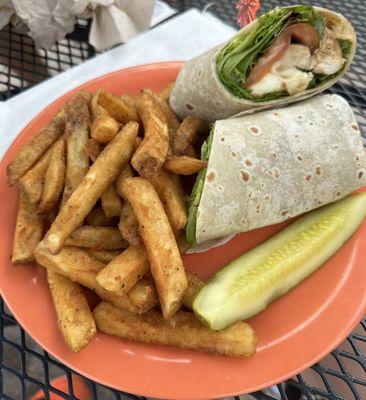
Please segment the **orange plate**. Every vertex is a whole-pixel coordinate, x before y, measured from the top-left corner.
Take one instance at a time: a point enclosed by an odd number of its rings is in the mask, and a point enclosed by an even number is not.
[[[75,354],[67,348],[56,326],[56,317],[47,287],[43,268],[31,265],[13,267],[9,261],[16,214],[18,192],[17,188],[9,189],[6,183],[6,166],[22,144],[26,143],[50,118],[62,104],[81,88],[94,91],[102,87],[115,93],[136,92],[141,88],[148,87],[158,90],[175,78],[182,63],[164,63],[143,66],[119,71],[96,79],[87,83],[63,96],[45,109],[21,132],[2,161],[0,168],[0,185],[1,197],[0,218],[2,226],[0,248],[0,276],[1,294],[16,318],[25,330],[44,348],[55,357],[74,370],[85,376],[108,386],[132,393],[164,399],[193,399],[214,398],[255,391],[285,380],[318,361],[340,343],[361,319],[365,311],[366,297],[365,251],[366,227],[365,222],[357,232],[334,257],[303,283],[277,301],[250,321],[258,336],[258,351],[251,359],[235,359],[198,352],[122,340],[100,333],[80,354]],[[277,225],[239,235],[227,244],[204,253],[184,256],[184,261],[187,268],[198,273],[203,278],[207,278],[225,264],[281,229],[284,225]]]

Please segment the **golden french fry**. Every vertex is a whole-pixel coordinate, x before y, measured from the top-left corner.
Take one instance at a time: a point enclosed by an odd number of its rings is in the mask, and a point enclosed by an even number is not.
[[[123,190],[124,196],[130,203],[139,222],[140,230],[140,234],[146,248],[151,266],[151,271],[157,288],[164,317],[169,319],[179,308],[187,285],[187,281],[183,265],[173,232],[158,195],[150,182],[140,177],[134,178],[126,178],[123,183]]]
[[[45,237],[45,243],[52,253],[57,253],[61,248],[66,239],[83,221],[107,187],[115,179],[122,168],[130,159],[138,130],[138,123],[134,122],[130,122],[124,126],[116,136],[107,146],[91,167],[81,182],[61,209],[59,213]]]
[[[159,97],[163,100],[167,102],[169,101],[174,85],[174,81],[166,86],[159,92],[158,93]]]
[[[118,226],[123,239],[127,241],[131,245],[138,245],[141,241],[139,231],[139,225],[136,217],[130,204],[125,200],[122,206],[121,212],[120,219]]]
[[[74,231],[65,241],[65,245],[70,246],[80,247],[98,250],[108,250],[123,249],[129,246],[124,240],[122,240],[121,234],[117,228],[109,227],[86,226],[82,226]]]
[[[109,115],[119,122],[125,124],[131,121],[139,121],[139,117],[137,113],[136,108],[125,100],[111,93],[101,90],[99,94],[98,100],[98,104],[102,106],[105,110],[106,109]]]
[[[39,131],[31,140],[31,141],[22,147],[7,167],[8,181],[9,185],[12,186],[24,175],[56,140],[64,133],[65,125],[65,114],[64,109],[61,109],[44,128]]]
[[[115,137],[118,132],[119,128],[118,122],[107,114],[101,114],[95,118],[92,124],[91,129],[91,137],[101,143],[107,143]]]
[[[150,182],[151,182],[156,190],[163,205],[171,226],[174,232],[184,228],[187,222],[187,208],[185,202],[183,190],[178,176],[172,174],[162,169],[149,177]]]
[[[146,251],[143,245],[137,246],[130,246],[122,253],[114,259],[97,275],[97,279],[100,285],[106,289],[114,292],[118,294],[128,293],[149,270],[149,263]]]
[[[62,202],[64,204],[70,195],[79,184],[88,170],[89,168],[89,158],[85,150],[89,139],[90,119],[89,107],[90,97],[90,93],[81,90],[74,98],[67,102],[65,106],[66,120],[66,125],[65,129],[66,137],[66,145],[67,151],[66,164],[65,185]]]
[[[115,181],[115,186],[120,196],[123,197],[123,190],[122,188],[123,182],[126,178],[135,176],[132,168],[130,164],[126,164],[118,175]]]
[[[43,189],[42,197],[40,203],[38,207],[38,212],[42,214],[46,214],[52,211],[56,206],[62,191],[64,183],[65,175],[65,145],[64,140],[59,140],[55,145],[53,150],[51,156],[47,170],[45,175]]]
[[[125,339],[157,344],[175,346],[180,348],[206,351],[236,357],[249,357],[253,355],[256,349],[256,336],[251,326],[243,322],[239,322],[226,329],[219,331],[215,331],[211,330],[198,321],[193,313],[180,311],[172,318],[172,321],[165,321],[159,312],[155,310],[151,310],[144,315],[138,316],[132,314],[124,310],[120,310],[111,304],[102,301],[93,311],[97,327],[99,331]]]
[[[61,275],[56,273],[51,270],[47,270],[47,279],[50,290],[57,315],[57,323],[66,343],[72,351],[77,352],[84,348],[92,339],[96,333],[96,328],[94,318],[82,289],[80,285]]]
[[[99,95],[101,90],[99,90],[92,96],[91,103],[91,109],[92,115],[94,119],[100,115],[104,114],[108,114],[106,110],[100,105],[98,103]]]
[[[155,287],[153,282],[148,280],[143,279],[136,283],[136,285],[129,291],[128,296],[131,301],[137,306],[143,308],[147,308],[151,309],[158,304],[158,301]]]
[[[104,264],[107,264],[121,254],[121,250],[97,250],[87,249],[88,254],[93,258],[98,261]]]
[[[43,189],[45,175],[47,170],[52,153],[54,146],[53,144],[45,153],[36,163],[24,176],[19,179],[19,185],[28,197],[29,201],[33,204],[37,204],[41,200]]]
[[[139,147],[140,146],[142,142],[142,138],[138,136],[137,137],[135,142],[134,151],[135,153]]]
[[[135,96],[134,96],[129,93],[126,93],[119,97],[128,104],[133,107],[135,107]]]
[[[186,274],[188,283],[188,286],[184,294],[183,301],[184,306],[190,309],[192,309],[192,307],[194,299],[203,286],[204,286],[204,282],[201,280],[194,274],[186,270]]]
[[[85,150],[85,154],[89,157],[92,162],[94,162],[100,154],[102,150],[102,147],[100,143],[94,139],[89,139],[86,145]]]
[[[103,209],[106,216],[109,217],[120,216],[121,212],[122,204],[122,200],[120,196],[116,190],[114,185],[110,184],[102,195],[101,198],[102,209]]]
[[[142,299],[138,299],[139,305],[135,304],[128,295],[118,296],[100,286],[96,279],[96,275],[106,266],[99,262],[92,257],[84,250],[74,247],[63,247],[57,255],[53,255],[46,247],[43,240],[38,245],[35,251],[35,256],[37,263],[44,267],[69,278],[69,279],[82,285],[94,291],[102,299],[110,302],[116,306],[137,314],[147,312],[157,302],[148,297],[145,304]]]
[[[42,216],[38,215],[36,206],[31,203],[30,202],[26,194],[20,189],[19,198],[18,210],[13,241],[12,255],[11,260],[13,264],[26,263],[34,261],[34,250],[42,237],[43,225],[43,220]]]
[[[185,155],[186,155],[193,158],[198,158],[198,157],[197,153],[192,144],[189,144],[185,151]]]
[[[160,107],[153,97],[145,93],[140,93],[137,99],[137,109],[144,126],[145,131],[143,141],[134,154],[131,161],[132,165],[139,174],[143,176],[148,176],[160,169],[165,161],[168,152],[169,144],[169,140],[168,127]]]
[[[180,156],[173,156],[168,159],[164,164],[164,168],[176,174],[181,175],[189,175],[197,173],[203,168],[207,167],[207,162],[199,159],[194,158],[184,155]]]
[[[197,133],[201,125],[201,121],[196,117],[192,116],[187,116],[182,122],[176,132],[174,137],[173,146],[173,151],[176,155],[180,155],[184,154],[188,146],[191,144],[193,139]]]
[[[91,212],[87,215],[86,220],[87,224],[93,226],[100,226],[98,227],[107,226],[115,226],[118,219],[114,218],[108,218],[100,207],[97,207],[90,211]]]

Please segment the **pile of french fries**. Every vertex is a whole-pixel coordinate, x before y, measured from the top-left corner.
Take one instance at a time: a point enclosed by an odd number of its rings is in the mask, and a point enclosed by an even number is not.
[[[188,248],[184,231],[187,221],[187,205],[180,175],[195,174],[207,165],[197,157],[193,144],[201,123],[196,117],[187,117],[181,123],[168,105],[172,84],[159,92],[143,89],[136,97],[129,94],[120,96],[101,90],[94,94],[84,91],[78,92],[29,143],[22,147],[8,167],[8,181],[11,186],[18,183],[20,192],[12,255],[13,264],[36,262],[47,269],[47,279],[58,319],[58,325],[68,346],[77,353],[90,342],[98,330],[126,339],[207,351],[232,356],[249,356],[254,353],[256,344],[254,332],[248,324],[241,322],[219,332],[212,331],[197,320],[191,310],[193,299],[204,283],[185,269],[181,256]],[[102,300],[93,311],[89,307],[82,286],[94,291]]]

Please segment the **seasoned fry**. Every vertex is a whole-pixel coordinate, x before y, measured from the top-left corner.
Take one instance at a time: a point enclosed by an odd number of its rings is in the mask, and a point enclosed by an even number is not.
[[[147,312],[157,301],[149,297],[144,304],[142,297],[138,299],[139,305],[135,304],[128,295],[118,296],[100,286],[96,279],[96,275],[106,266],[93,258],[85,251],[74,247],[63,247],[58,255],[53,255],[46,247],[43,240],[38,245],[35,251],[35,256],[37,263],[44,267],[67,277],[73,281],[78,283],[96,292],[99,297],[104,300],[110,302],[116,306],[137,314]],[[140,294],[140,288],[135,295]]]
[[[142,138],[138,136],[136,139],[134,148],[134,152],[136,152],[139,147],[140,146],[142,142]]]
[[[139,230],[139,225],[136,217],[130,204],[125,200],[122,206],[120,220],[118,227],[123,239],[127,241],[131,245],[137,246],[141,241]]]
[[[133,167],[143,176],[148,176],[157,171],[162,167],[168,153],[169,141],[168,127],[161,109],[156,101],[151,96],[146,93],[140,93],[137,99],[137,109],[144,126],[145,131],[143,140],[133,156],[131,162]]]
[[[51,155],[50,161],[45,175],[43,189],[42,197],[38,208],[38,212],[42,214],[46,214],[53,210],[56,206],[62,191],[64,183],[65,175],[65,145],[64,140],[59,140],[55,145]]]
[[[109,184],[106,190],[102,195],[101,197],[101,201],[102,207],[106,216],[109,217],[120,216],[121,212],[122,204],[122,200],[120,196],[116,190],[114,185],[113,184]]]
[[[164,318],[171,318],[179,308],[187,285],[187,281],[183,265],[175,239],[174,235],[170,226],[159,197],[151,183],[145,179],[137,177],[135,178],[126,178],[123,183],[123,192],[124,196],[130,203],[139,222],[141,238],[145,244],[151,266],[151,270],[157,289],[159,296]]]
[[[86,145],[85,150],[85,154],[89,157],[92,162],[94,162],[100,154],[102,150],[102,147],[100,143],[94,139],[89,139]]]
[[[256,347],[256,336],[251,326],[243,322],[239,322],[226,329],[219,331],[213,331],[201,324],[196,318],[193,313],[180,311],[173,317],[172,321],[165,321],[157,310],[152,310],[141,316],[136,316],[126,311],[120,310],[111,304],[102,301],[93,311],[98,331],[117,336],[123,339],[134,340],[151,343],[174,346],[186,349],[201,350],[236,357],[249,357],[254,354]]]
[[[29,201],[33,204],[37,204],[41,200],[43,189],[45,174],[47,170],[52,153],[54,146],[53,144],[41,158],[19,181],[19,185],[28,197]]]
[[[13,241],[12,256],[11,260],[13,264],[24,263],[28,263],[34,261],[34,250],[42,237],[43,223],[43,218],[37,214],[36,206],[31,203],[23,190],[20,190],[19,197],[18,211]]]
[[[24,175],[56,140],[64,133],[65,125],[65,112],[62,108],[52,119],[49,124],[39,131],[30,141],[30,142],[23,146],[8,166],[7,168],[8,180],[9,185],[12,186]]]
[[[91,129],[91,137],[101,143],[107,143],[115,137],[118,132],[119,128],[118,122],[107,114],[101,114],[95,118],[92,124]]]
[[[139,117],[137,113],[136,108],[125,100],[111,93],[110,93],[103,90],[99,92],[98,104],[107,110],[108,114],[112,116],[116,120],[121,123],[125,124],[131,121],[139,121]]]
[[[169,101],[174,85],[174,81],[166,86],[159,92],[158,93],[159,97],[163,100],[167,102]]]
[[[88,249],[87,251],[89,255],[95,259],[96,260],[104,264],[107,264],[121,254],[121,250],[96,250]]]
[[[149,179],[157,192],[162,203],[172,228],[174,232],[184,228],[187,222],[187,208],[185,203],[183,190],[178,177],[162,169],[150,177]]]
[[[90,342],[96,333],[96,328],[94,318],[82,289],[78,283],[73,282],[69,279],[50,270],[47,270],[47,279],[56,311],[58,320],[57,323],[66,343],[74,352],[78,352]]]
[[[122,253],[114,259],[97,275],[97,279],[100,285],[106,289],[118,294],[128,293],[136,284],[149,270],[149,263],[146,251],[143,245],[138,246],[130,246]]]
[[[126,164],[118,175],[115,181],[115,186],[120,196],[123,197],[123,191],[122,187],[123,183],[124,180],[129,177],[133,177],[134,175],[132,167],[128,164]]]
[[[122,249],[126,248],[128,244],[122,240],[121,234],[117,228],[109,227],[86,226],[82,226],[74,231],[65,241],[65,245],[69,246],[73,246],[86,248],[98,250],[109,250]]]
[[[100,105],[98,103],[99,95],[101,90],[99,90],[92,96],[91,103],[91,109],[92,115],[94,119],[103,114],[108,114],[106,110]]]
[[[135,96],[134,96],[129,93],[126,93],[119,97],[128,104],[133,107],[135,107]]]
[[[201,280],[194,274],[186,270],[186,274],[188,283],[188,286],[184,294],[183,301],[184,306],[190,309],[192,309],[192,307],[194,299],[203,286],[204,286],[204,282]]]
[[[189,175],[197,173],[202,169],[207,166],[207,162],[199,159],[193,158],[183,155],[181,156],[173,156],[168,159],[164,164],[164,168],[176,174],[181,175]]]
[[[97,207],[99,208],[95,208],[87,215],[86,220],[87,224],[93,226],[100,226],[98,227],[107,226],[115,226],[116,224],[116,218],[109,218],[107,217],[102,209],[102,208]]]
[[[141,280],[129,291],[128,296],[133,303],[137,306],[142,308],[148,305],[150,309],[157,305],[158,301],[155,287],[152,281],[146,280]]]
[[[201,125],[201,121],[196,117],[192,116],[187,116],[182,122],[176,132],[173,143],[173,150],[176,155],[180,155],[184,154],[187,148],[192,142],[193,139],[197,133]]]
[[[185,155],[186,155],[193,158],[198,158],[197,152],[196,152],[194,148],[191,144],[189,145],[188,146],[185,151]]]
[[[90,119],[89,107],[90,93],[82,91],[77,94],[74,98],[67,102],[65,106],[66,118],[66,124],[65,128],[67,153],[66,162],[65,187],[62,202],[64,204],[70,195],[79,184],[88,170],[89,168],[89,158],[85,150],[89,139]]]
[[[114,180],[125,164],[129,161],[137,134],[138,126],[137,122],[130,122],[123,127],[113,140],[109,143],[101,154],[91,167],[80,184],[74,191],[63,207],[46,235],[45,240],[46,245],[52,253],[57,253],[61,248],[66,239],[77,227],[81,225],[84,219],[94,206],[97,201],[110,183]]]

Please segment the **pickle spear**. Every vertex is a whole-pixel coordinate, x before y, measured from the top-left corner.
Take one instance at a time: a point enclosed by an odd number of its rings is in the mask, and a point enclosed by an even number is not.
[[[213,276],[201,290],[196,297],[193,304],[193,309],[197,317],[212,329],[220,330],[240,320],[248,319],[263,310],[273,301],[294,287],[318,268],[340,248],[359,226],[366,215],[366,192],[351,195],[339,201],[313,211],[303,216],[271,238],[242,255],[227,265]]]

